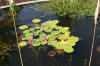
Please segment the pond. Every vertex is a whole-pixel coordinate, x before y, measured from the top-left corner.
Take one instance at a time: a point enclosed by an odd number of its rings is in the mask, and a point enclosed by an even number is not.
[[[39,8],[37,7],[42,5],[39,3],[37,3],[33,5],[22,5],[17,7],[17,15],[15,19],[18,33],[20,33],[20,30],[17,28],[22,25],[26,25],[27,24],[28,26],[35,25],[32,22],[33,19],[41,19],[41,22],[37,24],[40,24],[46,21],[51,20],[60,20],[59,24],[57,25],[70,27],[71,34],[80,38],[79,43],[78,41],[75,47],[74,46],[75,51],[73,53],[69,53],[57,54],[56,55],[52,57],[48,56],[48,52],[52,50],[52,47],[48,47],[42,46],[39,47],[40,49],[41,50],[37,51],[37,48],[29,47],[30,46],[23,47],[21,48],[21,52],[24,66],[88,66],[90,54],[91,46],[92,42],[93,30],[94,24],[93,17],[89,16],[83,17],[81,19],[73,20],[71,21],[66,19],[66,21],[62,19],[58,19],[57,15],[56,14],[42,13],[37,10],[32,9],[35,8]],[[12,23],[12,18],[9,14],[9,11],[7,7],[6,9],[4,9],[0,10],[0,66],[21,66],[19,54],[18,49],[16,43],[16,38],[14,30],[13,21]],[[98,23],[97,26],[96,33],[95,44],[93,53],[92,66],[100,66],[100,23]],[[63,22],[60,21],[62,20]],[[42,48],[42,51],[41,49]]]

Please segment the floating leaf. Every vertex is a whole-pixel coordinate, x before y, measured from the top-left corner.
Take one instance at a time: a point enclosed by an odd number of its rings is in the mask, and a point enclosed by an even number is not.
[[[43,41],[42,40],[41,45],[43,45],[47,44],[47,41]]]
[[[34,47],[40,46],[40,43],[38,42],[39,43],[35,42],[32,44]]]
[[[25,29],[29,27],[27,25],[23,25],[18,27],[20,28],[18,29]]]
[[[60,22],[57,20],[52,20],[53,24],[58,24]]]
[[[29,31],[34,31],[36,29],[34,28],[30,28]]]
[[[40,29],[40,26],[36,26],[35,29]]]
[[[34,23],[38,23],[42,20],[38,19],[33,19],[32,22]]]
[[[62,34],[64,35],[59,35],[58,39],[63,40],[65,40],[69,38],[69,35],[68,35]]]
[[[69,30],[69,27],[65,27],[66,30]]]
[[[73,46],[77,45],[76,44],[75,42],[69,41],[67,39],[66,44]]]
[[[42,33],[38,36],[43,38],[47,35],[45,33]]]
[[[27,45],[27,42],[25,41],[23,41],[19,43],[18,46],[22,47]]]
[[[71,53],[75,50],[71,47],[66,47],[65,46],[64,51],[68,53]]]
[[[79,38],[77,37],[71,36],[71,38],[70,36],[68,40],[74,42],[78,42],[79,40]]]
[[[56,47],[58,49],[63,49],[63,46],[59,43],[55,44],[54,47]]]
[[[30,33],[26,34],[25,33],[25,38],[28,40],[33,38],[32,34]]]
[[[29,33],[29,30],[24,30],[23,32],[24,34]]]
[[[22,40],[26,40],[25,36],[24,38],[23,36]]]

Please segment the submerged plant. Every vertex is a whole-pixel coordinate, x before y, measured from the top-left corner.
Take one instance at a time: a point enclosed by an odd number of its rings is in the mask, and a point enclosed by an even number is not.
[[[47,21],[43,23],[39,26],[33,27],[28,28],[28,29],[23,31],[24,36],[25,37],[21,39],[24,40],[20,43],[18,44],[21,46],[26,46],[27,44],[28,43],[33,45],[35,47],[43,45],[47,45],[52,46],[56,48],[58,53],[62,53],[64,51],[67,52],[68,53],[72,53],[74,50],[73,46],[77,45],[76,44],[77,41],[78,43],[79,39],[80,38],[73,36],[70,35],[71,32],[69,31],[69,27],[65,27],[59,26],[56,25],[60,22],[57,20],[50,20],[52,21]],[[63,51],[59,51],[62,50],[63,50]],[[25,42],[27,41],[27,43]]]

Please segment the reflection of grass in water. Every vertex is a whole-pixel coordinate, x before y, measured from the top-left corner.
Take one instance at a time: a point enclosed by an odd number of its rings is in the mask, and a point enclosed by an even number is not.
[[[72,66],[72,54],[68,60],[67,59],[67,64],[68,66]]]
[[[11,46],[8,45],[4,43],[0,42],[0,64],[1,64],[5,62],[9,62],[9,61],[11,57],[9,53],[11,50],[12,52],[12,50]]]
[[[46,52],[47,50],[47,46],[40,46],[37,48],[38,47],[29,46],[30,49],[31,47],[33,54],[34,58],[37,62],[38,61],[40,56],[42,52]]]
[[[84,60],[84,66],[87,66],[88,59],[86,57]]]

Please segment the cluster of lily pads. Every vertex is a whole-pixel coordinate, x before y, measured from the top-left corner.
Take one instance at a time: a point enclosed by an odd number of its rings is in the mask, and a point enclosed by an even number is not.
[[[27,44],[31,45],[35,47],[37,47],[41,45],[49,45],[50,47],[50,45],[56,48],[56,49],[60,49],[63,50],[68,53],[72,53],[74,50],[73,46],[77,45],[76,44],[77,41],[78,43],[79,39],[80,38],[73,36],[70,35],[71,32],[69,31],[69,27],[65,27],[59,26],[56,25],[60,22],[57,20],[50,20],[52,21],[47,21],[43,23],[42,24],[35,27],[30,27],[30,28],[26,25],[19,26],[19,29],[22,30],[23,30],[23,37],[21,38],[21,42],[17,45],[21,47],[24,46],[28,45]],[[32,22],[37,23],[41,21],[40,19],[36,19],[32,20]]]

